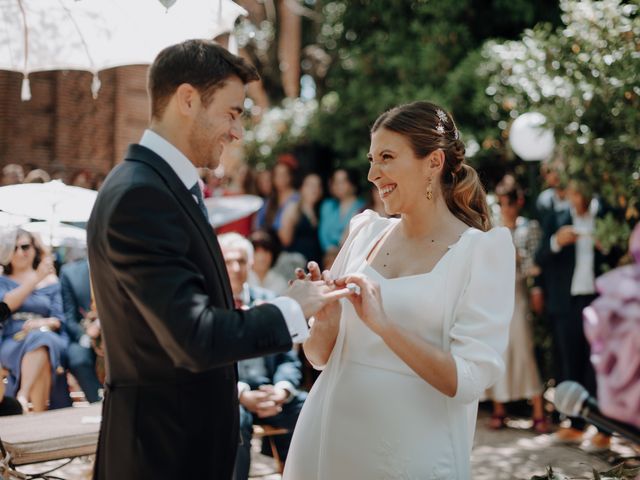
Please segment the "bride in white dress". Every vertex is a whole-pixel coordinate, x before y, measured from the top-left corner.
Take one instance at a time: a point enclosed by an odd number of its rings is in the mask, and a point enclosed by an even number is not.
[[[399,219],[386,219],[368,210],[352,219],[349,235],[330,272],[320,273],[316,264],[310,263],[308,278],[335,283],[338,288],[350,281],[360,286],[361,293],[331,305],[319,313],[304,347],[308,360],[323,371],[311,391],[297,423],[284,472],[284,480],[470,479],[470,457],[479,396],[500,377],[513,307],[515,282],[515,255],[510,233],[506,228],[491,229],[484,191],[474,170],[464,163],[464,148],[452,118],[442,109],[428,102],[417,102],[387,111],[372,126],[369,179],[376,185],[388,213],[401,215]]]

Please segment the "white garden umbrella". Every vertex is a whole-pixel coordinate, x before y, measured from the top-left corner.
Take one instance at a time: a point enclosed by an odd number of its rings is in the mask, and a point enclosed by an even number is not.
[[[0,230],[8,228],[16,227],[29,221],[29,217],[21,215],[16,215],[8,212],[0,211]]]
[[[24,76],[22,94],[23,101],[30,98],[28,74],[32,72],[56,70],[80,70],[92,72],[94,76],[92,88],[95,97],[100,85],[97,74],[100,70],[125,65],[150,64],[160,50],[170,45],[192,38],[212,38],[231,31],[238,16],[247,14],[246,10],[230,0],[181,0],[176,2],[152,0],[0,0],[0,69],[21,72]]]
[[[212,197],[204,200],[204,202],[209,214],[209,222],[215,228],[217,228],[253,214],[261,208],[263,204],[263,198],[253,195],[232,195],[230,196]]]
[[[50,247],[67,247],[86,248],[86,241],[87,233],[85,229],[78,227],[57,222],[45,221],[28,222],[20,226],[21,229],[29,232],[38,234],[44,243]]]
[[[0,187],[0,210],[16,215],[22,215],[34,219],[56,222],[84,222],[88,220],[97,196],[96,191],[79,187],[69,186],[58,180],[45,183],[21,184]]]

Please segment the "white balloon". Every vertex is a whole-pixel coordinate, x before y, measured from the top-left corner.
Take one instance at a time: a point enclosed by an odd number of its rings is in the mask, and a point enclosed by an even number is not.
[[[167,10],[177,1],[175,0],[159,0]]]
[[[553,133],[551,129],[545,127],[546,118],[543,114],[536,112],[527,112],[517,117],[511,127],[509,135],[509,141],[514,152],[521,158],[526,161],[546,160],[551,156],[555,147],[555,141]]]

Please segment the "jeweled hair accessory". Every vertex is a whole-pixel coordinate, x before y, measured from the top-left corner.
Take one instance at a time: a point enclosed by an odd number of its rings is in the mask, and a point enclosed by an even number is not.
[[[459,132],[457,128],[454,131],[454,136],[455,140],[458,140],[459,138]]]
[[[447,114],[442,110],[437,108],[436,113],[436,114],[439,119],[439,121],[436,126],[436,130],[440,135],[444,135],[445,133],[445,129],[444,125],[448,123],[449,118],[448,120]]]

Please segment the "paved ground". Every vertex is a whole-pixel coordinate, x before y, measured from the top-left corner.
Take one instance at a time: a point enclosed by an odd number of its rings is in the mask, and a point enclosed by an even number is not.
[[[530,422],[523,420],[516,420],[509,423],[510,428],[498,431],[486,429],[487,415],[481,412],[478,425],[472,459],[474,480],[528,480],[533,475],[542,475],[549,464],[556,471],[572,478],[592,479],[591,468],[603,470],[616,463],[621,456],[634,456],[631,446],[615,440],[610,453],[595,455],[586,453],[578,447],[560,446],[553,445],[549,435],[536,435],[528,429]],[[56,476],[62,477],[68,480],[85,480],[90,478],[92,458],[75,459],[71,464],[56,472]],[[273,473],[275,469],[272,460],[255,452],[251,476],[265,480],[279,480],[280,476]],[[24,472],[33,473],[45,470],[50,466],[54,466],[61,462],[51,462],[44,464],[21,468]]]

